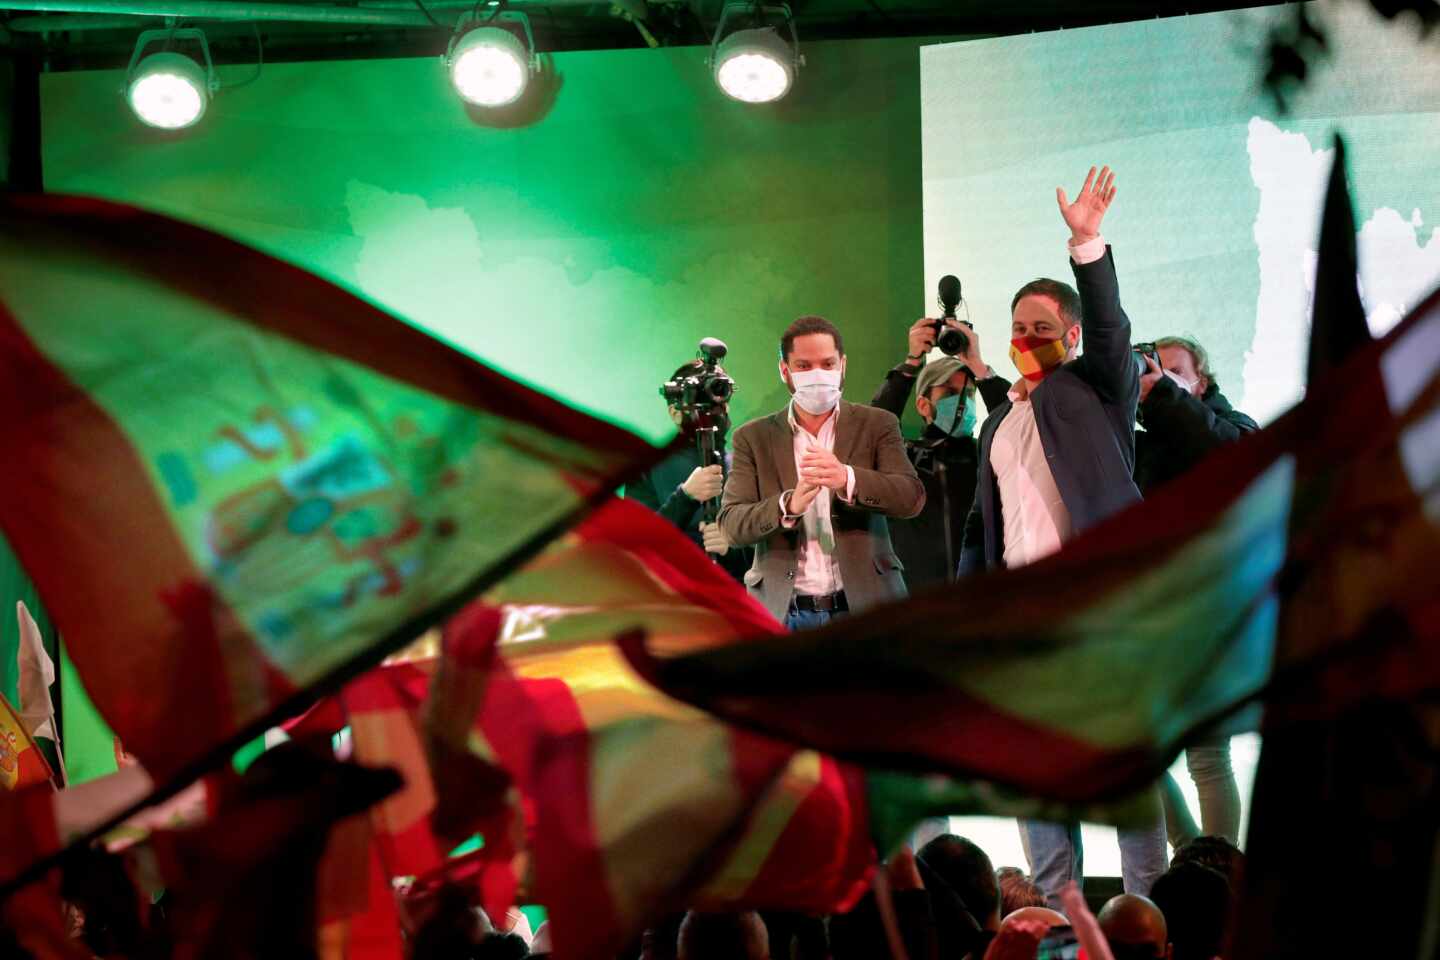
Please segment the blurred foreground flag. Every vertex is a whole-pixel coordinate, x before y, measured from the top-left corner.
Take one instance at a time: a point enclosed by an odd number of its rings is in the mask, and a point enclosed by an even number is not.
[[[556,955],[586,960],[613,956],[662,913],[686,903],[728,910],[741,906],[820,913],[844,909],[864,892],[874,858],[866,812],[863,770],[807,750],[734,728],[657,690],[629,668],[614,638],[641,629],[656,648],[677,652],[736,643],[766,645],[781,625],[670,523],[631,501],[613,500],[447,625],[442,656],[426,703],[437,804],[435,822],[453,839],[478,828],[487,838],[481,854],[507,869],[533,874],[532,895],[549,909]]]
[[[207,231],[123,206],[73,197],[10,197],[0,203],[0,434],[7,462],[0,484],[0,524],[45,601],[90,695],[107,721],[160,784],[269,715],[300,691],[416,636],[576,520],[589,501],[653,458],[652,449],[636,437],[536,393],[311,274]],[[512,321],[476,315],[477,324]]]

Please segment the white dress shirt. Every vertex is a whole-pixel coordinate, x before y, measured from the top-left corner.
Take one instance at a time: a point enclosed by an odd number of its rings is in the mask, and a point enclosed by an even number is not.
[[[839,566],[834,557],[835,539],[831,517],[832,491],[829,487],[820,489],[799,519],[804,535],[799,547],[794,589],[797,594],[807,596],[823,596],[844,590]],[[793,438],[793,447],[797,478],[802,470],[802,460],[807,449],[818,448],[833,452],[839,411],[838,405],[821,426],[818,435],[812,435],[796,421],[792,399],[787,415]],[[853,467],[846,465],[847,487],[841,496],[842,502],[853,502],[856,479]],[[793,529],[798,521],[788,513],[789,491],[781,495],[782,526]]]
[[[999,489],[1004,538],[1003,561],[1010,568],[1031,563],[1057,551],[1074,534],[1070,514],[1059,493],[1040,438],[1030,394],[1034,388],[1022,376],[1009,391],[1011,408],[994,432],[990,450],[990,463]],[[1078,265],[1100,260],[1105,254],[1104,239],[1098,236],[1082,244],[1069,247],[1071,257]]]
[[[1011,568],[1030,563],[1058,550],[1072,534],[1070,516],[1057,488],[1042,445],[1028,391],[1012,388],[1009,394],[1012,406],[992,436],[990,462],[998,485],[1004,532],[1004,564]]]

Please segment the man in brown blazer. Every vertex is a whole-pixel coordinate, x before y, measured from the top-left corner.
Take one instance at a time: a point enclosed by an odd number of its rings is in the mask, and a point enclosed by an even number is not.
[[[755,547],[754,562],[743,578],[751,593],[791,629],[821,625],[833,616],[907,595],[901,565],[892,548],[885,517],[910,518],[921,512],[925,491],[906,455],[897,418],[888,411],[841,401],[845,362],[841,333],[827,320],[814,316],[796,319],[781,337],[779,372],[794,398],[782,411],[746,423],[732,435],[732,467],[724,488],[718,523],[732,545]]]

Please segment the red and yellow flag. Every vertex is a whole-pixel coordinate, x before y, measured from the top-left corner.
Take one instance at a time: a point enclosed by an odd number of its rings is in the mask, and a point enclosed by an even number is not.
[[[32,784],[49,782],[51,778],[50,767],[26,730],[19,716],[4,695],[0,693],[0,785],[9,790],[15,790]]]
[[[374,659],[440,621],[523,557],[529,556],[655,454],[638,438],[536,393],[324,280],[216,234],[157,215],[100,201],[47,196],[5,198],[0,209],[0,437],[8,461],[0,480],[0,526],[39,589],[95,705],[160,783],[252,732],[308,687]]]
[[[490,815],[486,835],[513,836],[503,821],[507,811],[525,811],[534,899],[550,910],[556,953],[577,958],[610,956],[660,911],[690,903],[828,912],[846,906],[863,892],[873,860],[862,772],[807,750],[736,729],[660,692],[629,667],[615,640],[640,629],[657,648],[677,652],[772,637],[780,625],[666,521],[628,501],[612,501],[446,627],[444,657],[432,685],[429,712],[437,769],[468,754],[469,763],[502,771],[514,782],[517,804],[492,791],[487,805],[442,788],[438,794],[440,820],[461,825],[478,806]]]
[[[417,889],[439,879],[471,886],[492,915],[501,916],[518,889],[549,908],[558,951],[589,958],[617,948],[666,905],[753,906],[822,912],[846,905],[863,891],[873,859],[863,773],[858,768],[731,728],[659,693],[626,666],[614,638],[642,628],[658,643],[679,651],[771,636],[780,626],[672,526],[634,503],[614,500],[447,626],[444,659],[387,664],[353,681],[291,727],[297,732],[351,728],[356,760],[403,770],[407,786],[369,812],[374,849],[385,876],[419,876]],[[486,838],[483,848],[458,860],[441,853],[477,831]],[[416,724],[423,712],[430,734],[428,761],[416,749]]]

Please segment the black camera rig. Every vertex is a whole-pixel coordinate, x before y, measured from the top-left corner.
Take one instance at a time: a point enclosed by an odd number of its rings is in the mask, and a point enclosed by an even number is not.
[[[677,376],[661,385],[659,393],[681,413],[681,429],[695,438],[702,466],[720,464],[724,470],[725,441],[730,426],[728,403],[735,390],[735,384],[718,362],[727,355],[727,346],[717,338],[706,338],[700,341],[697,353],[698,363],[688,372]],[[719,498],[705,502],[704,508],[706,521],[713,521],[718,513]]]

